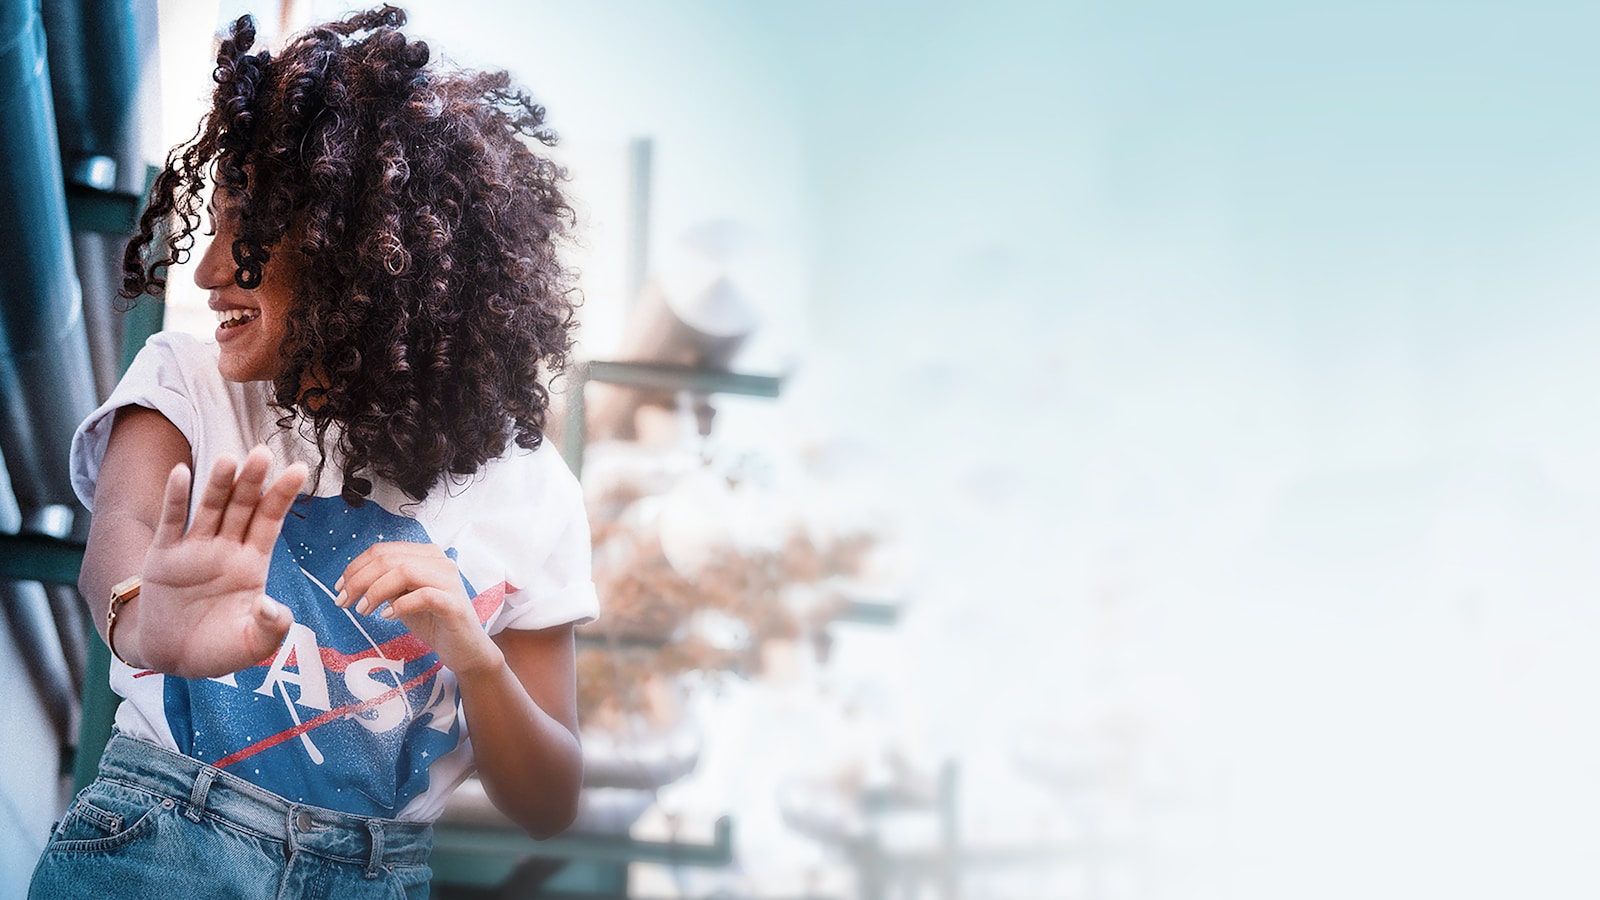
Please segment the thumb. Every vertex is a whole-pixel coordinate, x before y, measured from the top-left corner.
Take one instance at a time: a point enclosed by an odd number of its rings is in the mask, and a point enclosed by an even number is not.
[[[294,620],[292,610],[263,593],[258,599],[255,611],[256,632],[253,649],[264,655],[272,653],[282,641]]]

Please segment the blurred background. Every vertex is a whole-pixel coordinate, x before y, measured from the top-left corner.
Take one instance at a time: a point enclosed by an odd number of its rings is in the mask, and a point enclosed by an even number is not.
[[[584,638],[585,738],[592,780],[579,829],[541,849],[507,835],[467,788],[442,827],[436,896],[1149,898],[1588,897],[1600,890],[1600,729],[1589,698],[1600,679],[1599,307],[1600,159],[1598,8],[1581,3],[925,2],[416,2],[407,30],[462,66],[507,68],[549,110],[580,217],[584,364],[562,377],[561,444],[589,496],[604,617]],[[268,40],[354,7],[341,2],[110,2],[132,36],[92,61],[130,59],[120,169],[102,187],[59,129],[65,192],[139,193],[145,166],[192,133],[206,94],[217,29],[248,10]],[[17,894],[67,796],[83,630],[53,589],[6,602],[18,677],[3,682],[8,764],[0,769],[0,895]],[[72,539],[71,501],[18,489],[8,530]],[[175,288],[165,324],[209,335],[203,297]],[[74,238],[82,307],[94,333],[93,251]],[[7,282],[7,333],[28,331]],[[6,243],[26,247],[35,219],[20,217]],[[8,411],[11,432],[48,427]]]

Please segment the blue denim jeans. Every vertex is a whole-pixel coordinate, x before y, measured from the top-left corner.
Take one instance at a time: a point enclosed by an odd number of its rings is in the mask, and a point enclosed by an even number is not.
[[[116,734],[106,747],[97,779],[80,793],[56,828],[34,872],[29,897],[33,900],[116,897],[120,900],[177,900],[190,897],[288,900],[297,898],[426,900],[432,832],[427,824],[365,817],[294,803],[189,757]]]

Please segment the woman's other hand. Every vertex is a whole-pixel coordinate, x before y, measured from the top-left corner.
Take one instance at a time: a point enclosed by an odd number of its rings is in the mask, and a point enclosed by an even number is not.
[[[504,665],[504,655],[484,630],[455,563],[434,543],[396,542],[376,543],[352,560],[337,583],[335,603],[364,615],[376,612],[381,616],[400,619],[414,635],[428,644],[438,655],[443,663],[459,676]]]
[[[169,474],[153,539],[143,559],[139,614],[130,634],[116,633],[117,648],[130,663],[189,678],[220,676],[253,665],[271,654],[282,641],[293,619],[288,609],[264,594],[272,551],[287,512],[307,478],[306,466],[296,462],[266,485],[271,456],[263,446],[250,451],[242,465],[229,455],[218,457],[202,492],[191,524],[185,529],[192,475],[187,464],[178,464]]]

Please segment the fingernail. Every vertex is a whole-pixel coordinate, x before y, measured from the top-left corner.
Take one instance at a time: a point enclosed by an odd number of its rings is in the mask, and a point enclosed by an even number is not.
[[[347,606],[350,598],[348,596],[344,591],[340,590],[335,597],[334,600],[335,605],[342,608]]]
[[[390,606],[385,606],[378,614],[382,617],[388,619],[394,618],[395,614],[394,609]]]
[[[336,579],[333,589],[343,595],[344,579],[342,575]]]

